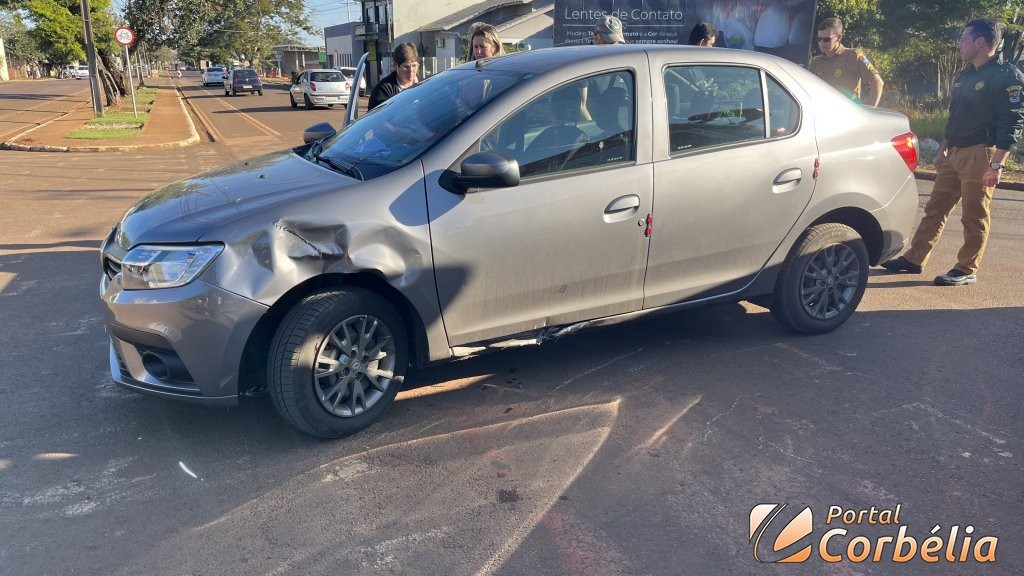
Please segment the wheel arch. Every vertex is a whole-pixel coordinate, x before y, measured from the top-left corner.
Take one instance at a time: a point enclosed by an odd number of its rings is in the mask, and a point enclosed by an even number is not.
[[[869,212],[860,208],[850,207],[844,207],[833,210],[822,215],[806,227],[805,230],[816,225],[827,223],[833,223],[844,224],[855,230],[864,242],[868,252],[868,259],[871,266],[877,265],[881,257],[884,241],[882,229],[875,217]]]
[[[383,278],[379,273],[368,271],[351,273],[334,273],[315,276],[294,287],[277,300],[258,322],[250,334],[243,351],[238,370],[239,378],[239,395],[243,397],[248,390],[265,388],[268,384],[266,360],[269,356],[270,346],[276,331],[287,314],[301,299],[317,291],[331,288],[358,287],[380,296],[390,304],[400,316],[405,326],[408,339],[410,363],[421,367],[428,362],[426,329],[410,301]]]

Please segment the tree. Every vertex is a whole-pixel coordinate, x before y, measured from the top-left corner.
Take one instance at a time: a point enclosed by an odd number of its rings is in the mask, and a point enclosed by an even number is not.
[[[25,24],[19,13],[8,10],[0,10],[0,38],[4,38],[5,50],[10,61],[23,63],[37,61],[45,58],[45,54],[28,27]]]
[[[305,14],[304,0],[129,0],[124,15],[126,20],[137,32],[141,42],[150,47],[169,46],[183,58],[194,61],[203,58],[227,62],[237,59],[247,61],[256,65],[268,56],[270,46],[284,42],[285,38],[300,31],[316,33]]]
[[[41,46],[46,46],[49,59],[62,63],[75,60],[81,61],[86,59],[84,37],[84,27],[81,16],[81,3],[76,0],[28,0],[24,7],[36,25],[31,34]],[[97,69],[108,105],[117,105],[121,96],[127,94],[127,84],[124,72],[117,64],[118,45],[113,40],[114,19],[110,0],[90,0],[90,15],[94,36],[94,43],[98,58]]]

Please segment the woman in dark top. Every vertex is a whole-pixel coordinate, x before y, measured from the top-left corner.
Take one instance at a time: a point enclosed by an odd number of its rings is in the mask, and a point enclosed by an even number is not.
[[[392,55],[394,71],[382,79],[374,88],[369,98],[368,109],[371,110],[400,92],[416,84],[419,66],[417,49],[414,44],[408,42],[398,45]]]

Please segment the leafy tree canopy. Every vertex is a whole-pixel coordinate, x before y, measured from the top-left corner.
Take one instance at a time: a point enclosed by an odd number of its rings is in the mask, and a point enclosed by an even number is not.
[[[168,45],[184,58],[191,60],[203,58],[225,62],[238,60],[257,63],[268,58],[270,46],[283,43],[285,39],[301,31],[316,32],[305,12],[305,0],[130,0],[125,9],[125,20],[138,32],[140,40],[151,46]]]

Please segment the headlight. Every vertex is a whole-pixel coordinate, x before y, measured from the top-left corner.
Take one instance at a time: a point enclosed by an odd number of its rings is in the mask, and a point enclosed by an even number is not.
[[[121,271],[123,288],[129,290],[166,288],[182,286],[194,280],[223,250],[223,245],[172,246],[140,245],[130,250],[125,256],[122,262]]]

